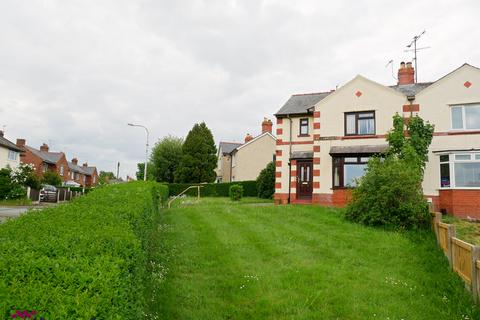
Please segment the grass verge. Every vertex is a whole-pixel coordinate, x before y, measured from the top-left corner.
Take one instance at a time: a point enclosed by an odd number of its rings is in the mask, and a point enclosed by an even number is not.
[[[149,250],[155,279],[147,291],[149,303],[147,313],[151,319],[392,319],[478,319],[480,314],[458,276],[449,269],[448,263],[442,252],[437,248],[434,236],[431,232],[409,232],[403,233],[380,230],[346,222],[337,210],[312,206],[273,206],[258,204],[239,204],[219,198],[203,200],[198,204],[165,210],[157,217],[156,232],[152,234]]]

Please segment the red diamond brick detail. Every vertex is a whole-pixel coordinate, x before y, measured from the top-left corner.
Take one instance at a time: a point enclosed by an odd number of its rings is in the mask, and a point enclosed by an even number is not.
[[[468,81],[467,80],[464,84],[465,87],[468,88],[472,85],[472,83]]]
[[[360,97],[362,94],[362,92],[360,91],[358,91],[354,94],[358,97]]]

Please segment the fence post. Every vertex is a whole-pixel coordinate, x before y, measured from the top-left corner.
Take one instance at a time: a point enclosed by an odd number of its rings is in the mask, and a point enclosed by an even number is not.
[[[456,233],[455,226],[453,225],[448,225],[447,233],[448,241],[447,239],[448,247],[448,256],[447,256],[451,267],[453,267],[453,243],[452,238],[456,237]]]
[[[436,212],[434,218],[433,226],[437,241],[437,244],[440,244],[438,229],[438,223],[441,222],[442,218],[442,213],[438,212]]]
[[[28,185],[27,190],[27,196],[26,194],[28,200],[29,198],[30,200],[31,190],[31,189]]]
[[[197,186],[197,201],[200,201],[200,186]]]
[[[472,249],[472,258],[471,265],[472,275],[471,288],[475,303],[476,302],[478,302],[478,293],[479,295],[478,289],[479,291],[477,280],[477,274],[476,261],[478,260],[480,252],[480,247],[475,245],[474,245]]]

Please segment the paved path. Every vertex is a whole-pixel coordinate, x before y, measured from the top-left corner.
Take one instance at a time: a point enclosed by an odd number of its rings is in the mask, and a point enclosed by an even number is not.
[[[0,206],[0,223],[1,223],[10,218],[14,218],[19,216],[24,213],[29,209],[40,210],[48,206],[51,206],[52,204],[45,205],[41,204],[43,205],[29,206],[20,206],[12,207]]]

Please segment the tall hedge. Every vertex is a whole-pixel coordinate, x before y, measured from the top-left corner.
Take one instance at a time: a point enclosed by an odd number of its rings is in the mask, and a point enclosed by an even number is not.
[[[257,191],[256,181],[239,181],[237,182],[215,183],[202,184],[188,183],[176,183],[168,184],[169,192],[169,196],[174,196],[179,194],[183,191],[190,186],[202,186],[200,193],[202,197],[229,197],[229,190],[231,185],[237,184],[241,185],[244,191],[243,194],[244,197],[257,197],[258,194]],[[188,190],[186,194],[190,196],[197,196],[197,188]]]
[[[158,212],[159,200],[165,200],[168,193],[167,186],[154,183],[134,182],[125,184],[113,185],[97,189],[67,204],[38,211],[34,211],[0,225],[0,314],[4,319],[11,318],[12,307],[22,310],[37,310],[37,318],[62,319],[138,319],[142,313],[144,305],[143,294],[145,283],[150,280],[146,267],[146,242],[152,231],[154,215]]]

